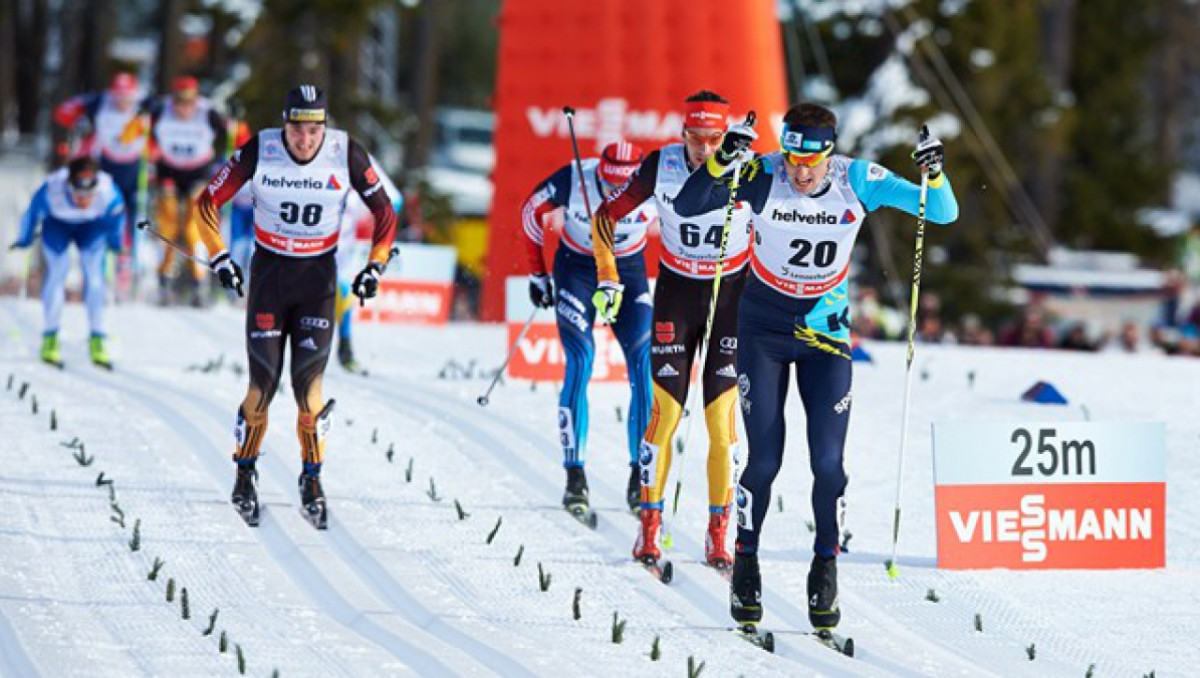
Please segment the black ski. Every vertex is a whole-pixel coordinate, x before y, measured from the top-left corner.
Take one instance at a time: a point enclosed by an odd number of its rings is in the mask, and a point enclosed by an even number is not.
[[[111,362],[99,362],[93,361],[93,364],[97,367],[106,371],[111,372],[115,369]]]
[[[598,517],[595,511],[588,506],[581,504],[570,505],[564,509],[573,517],[585,526],[593,530],[597,529],[598,521]]]
[[[848,657],[854,657],[855,647],[853,638],[845,637],[828,630],[822,630],[806,634],[813,638],[818,642],[827,647]]]
[[[744,640],[770,653],[774,653],[775,649],[775,640],[772,632],[759,629],[757,624],[753,623],[745,623],[738,627],[731,629],[733,633]]]
[[[53,361],[42,359],[43,363],[49,366],[54,367],[60,370],[65,370],[65,363],[62,361]]]
[[[260,524],[261,508],[257,501],[253,502],[247,502],[243,504],[234,504],[236,510],[239,515],[246,523],[249,527],[256,527]]]
[[[673,579],[673,564],[667,560],[655,560],[648,558],[644,558],[635,560],[657,578],[662,584],[669,585]]]
[[[328,522],[328,511],[323,498],[302,508],[301,512],[306,521],[316,529],[321,530],[326,530]]]

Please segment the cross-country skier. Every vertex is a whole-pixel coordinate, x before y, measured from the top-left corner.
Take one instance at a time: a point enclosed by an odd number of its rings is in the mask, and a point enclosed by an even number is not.
[[[85,94],[68,99],[57,107],[54,114],[54,122],[69,130],[83,129],[89,136],[82,147],[99,159],[99,169],[111,176],[114,184],[121,194],[126,208],[124,229],[120,235],[125,250],[132,262],[136,262],[136,241],[134,223],[137,216],[136,211],[139,173],[142,169],[142,159],[146,139],[143,134],[122,142],[122,131],[138,113],[139,84],[135,75],[121,72],[114,75],[106,91]]]
[[[593,334],[595,310],[589,301],[597,289],[597,263],[593,256],[593,238],[588,206],[594,211],[604,198],[625,183],[644,157],[640,148],[628,142],[617,142],[604,147],[601,157],[582,160],[582,179],[574,163],[563,166],[537,186],[521,208],[531,272],[529,294],[535,306],[555,309],[558,328],[566,358],[565,377],[559,401],[558,426],[567,477],[563,505],[576,516],[591,515],[585,465],[589,415],[587,393],[595,351]],[[625,355],[631,392],[627,426],[630,473],[626,499],[632,511],[640,504],[640,483],[638,471],[638,445],[650,414],[649,339],[651,304],[643,254],[647,229],[656,216],[653,205],[645,205],[619,219],[610,247],[616,257],[616,265],[632,303],[606,317]],[[543,220],[551,211],[563,210],[563,227],[553,266],[553,283],[543,260]]]
[[[207,98],[200,95],[198,82],[192,76],[180,76],[173,81],[171,96],[150,102],[147,112],[127,125],[122,140],[130,140],[145,133],[149,129],[159,156],[156,168],[156,178],[158,186],[156,227],[166,239],[177,243],[182,234],[182,245],[186,251],[193,252],[200,241],[199,224],[191,206],[212,175],[212,167],[219,153],[225,153],[227,129],[226,121]],[[174,248],[164,247],[158,271],[161,301],[166,302],[170,297],[169,291],[175,255]],[[192,305],[202,305],[204,300],[200,287],[206,276],[203,267],[192,262],[189,285]]]
[[[313,524],[323,530],[326,518],[325,499],[320,479],[333,403],[322,400],[322,377],[332,346],[337,277],[335,254],[347,192],[356,191],[375,216],[375,227],[367,263],[354,279],[353,292],[362,299],[373,297],[388,261],[397,219],[365,149],[341,130],[326,128],[326,100],[323,91],[312,85],[300,85],[286,94],[282,128],[263,129],[232,155],[197,200],[203,240],[212,257],[210,266],[226,289],[240,291],[245,277],[221,240],[219,208],[248,182],[254,195],[256,249],[252,259],[245,327],[250,377],[249,389],[238,411],[234,457],[238,474],[231,500],[251,525],[258,523],[256,462],[267,425],[268,408],[282,373],[285,341],[290,347],[292,388],[299,410],[297,426],[303,464],[298,486],[306,515]]]
[[[804,103],[792,107],[784,116],[780,151],[751,159],[742,167],[736,199],[746,201],[755,214],[750,270],[740,305],[738,320],[738,382],[748,442],[748,460],[737,485],[738,527],[731,590],[731,614],[738,623],[756,623],[762,618],[761,585],[757,553],[773,480],[780,469],[784,444],[784,408],[790,373],[794,369],[805,416],[813,481],[812,502],[816,525],[814,555],[808,577],[809,618],[817,630],[832,630],[840,620],[836,579],[836,560],[847,479],[843,467],[844,445],[851,405],[848,272],[853,245],[866,213],[889,206],[915,215],[918,211],[920,188],[872,162],[833,154],[837,134],[835,114],[822,106]],[[706,214],[728,202],[731,164],[746,155],[756,132],[745,124],[730,128],[718,152],[707,161],[707,171],[693,173],[674,200],[680,215]],[[913,157],[929,181],[927,219],[944,224],[957,220],[958,208],[951,185],[943,173],[944,145],[923,129]]]
[[[102,171],[94,158],[86,156],[72,160],[67,166],[52,173],[36,192],[22,219],[18,239],[11,245],[14,249],[32,247],[37,227],[40,223],[46,269],[42,292],[44,317],[43,336],[40,357],[45,362],[59,367],[63,366],[58,334],[65,295],[64,287],[70,264],[68,247],[73,242],[77,247],[84,276],[83,298],[87,308],[89,329],[89,355],[94,364],[111,370],[112,363],[106,349],[104,320],[105,288],[103,260],[106,249],[119,252],[121,248],[121,228],[126,207],[119,191],[110,175]]]
[[[725,205],[697,217],[681,218],[673,208],[673,198],[691,172],[704,165],[723,141],[730,103],[714,92],[700,91],[686,99],[681,141],[650,153],[624,188],[607,198],[596,214],[596,258],[601,288],[621,284],[610,247],[613,223],[647,201],[657,208],[663,248],[654,296],[651,365],[653,384],[653,408],[641,445],[641,526],[632,552],[635,559],[655,563],[661,556],[658,540],[666,484],[672,460],[672,442],[686,402],[694,357],[706,328],[726,216]],[[722,276],[705,365],[701,375],[704,417],[709,431],[708,474],[709,523],[705,540],[706,563],[722,569],[731,565],[726,539],[732,488],[732,450],[736,443],[735,408],[736,398],[737,304],[744,284],[749,245],[750,211],[742,204],[733,213],[723,260]],[[602,295],[597,298],[606,303],[610,297]],[[600,308],[602,315],[613,309]]]

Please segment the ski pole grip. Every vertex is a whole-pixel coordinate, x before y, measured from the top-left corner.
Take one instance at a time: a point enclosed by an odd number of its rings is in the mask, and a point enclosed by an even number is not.
[[[569,117],[573,116],[576,110],[569,106],[564,106],[562,110],[565,115]]]

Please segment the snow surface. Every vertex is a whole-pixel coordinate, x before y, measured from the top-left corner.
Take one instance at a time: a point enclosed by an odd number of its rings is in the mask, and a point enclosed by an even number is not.
[[[684,499],[676,530],[676,582],[665,587],[628,560],[637,522],[622,508],[627,458],[616,407],[627,408],[627,387],[593,384],[589,476],[601,526],[591,533],[557,508],[564,479],[556,439],[554,385],[511,382],[498,388],[485,409],[474,402],[506,350],[502,326],[357,327],[360,358],[373,370],[369,379],[348,375],[331,365],[324,387],[338,401],[325,476],[332,520],[328,532],[313,531],[297,513],[295,407],[285,384],[274,406],[259,485],[266,508],[261,528],[248,529],[230,508],[232,425],[245,380],[241,314],[233,307],[202,311],[123,306],[110,311],[116,373],[87,365],[82,309],[67,306],[62,373],[35,362],[41,311],[35,303],[0,299],[0,382],[13,386],[0,392],[0,676],[237,675],[236,646],[241,646],[249,675],[537,675],[642,676],[685,675],[689,655],[707,663],[703,675],[1082,676],[1094,662],[1097,676],[1195,675],[1200,653],[1195,634],[1200,587],[1200,465],[1196,459],[1200,362],[1180,359],[921,346],[917,352],[905,483],[900,579],[886,578],[904,374],[903,345],[869,344],[876,363],[856,365],[855,402],[848,446],[851,551],[839,561],[843,628],[858,644],[857,659],[844,658],[807,639],[804,589],[812,536],[805,526],[810,482],[797,397],[790,400],[787,456],[763,539],[766,624],[778,630],[778,654],[770,655],[728,634],[727,583],[700,565],[705,514],[699,426],[685,457]],[[936,570],[929,422],[936,420],[1081,420],[1097,421],[1166,421],[1168,465],[1167,568],[1161,571],[953,572]],[[1057,408],[1019,403],[1017,395],[1039,378],[1052,381],[1074,404]],[[181,619],[179,598],[166,603],[167,578],[188,589],[191,619]],[[436,377],[449,360],[472,367],[471,376],[449,381]],[[95,460],[84,469],[63,445],[76,437]],[[610,642],[613,611],[628,622],[623,645]],[[116,524],[108,490],[94,484],[103,471],[127,525]],[[553,577],[548,592],[538,590],[538,563]],[[140,550],[128,547],[135,520],[140,520]],[[214,607],[219,609],[215,634],[202,635]],[[146,580],[156,557],[166,561],[156,581]],[[572,619],[572,597],[579,588],[582,619]],[[655,636],[660,637],[661,661],[648,657]],[[502,516],[503,522],[491,546],[485,539]],[[227,653],[217,649],[221,632],[230,640]],[[221,369],[200,371],[220,356]],[[454,500],[470,515],[459,521]],[[942,602],[924,600],[931,587]]]

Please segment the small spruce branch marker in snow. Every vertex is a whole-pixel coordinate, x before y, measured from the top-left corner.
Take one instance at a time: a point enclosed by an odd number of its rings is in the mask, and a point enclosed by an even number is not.
[[[436,502],[440,502],[442,498],[438,495],[435,484],[434,479],[430,476],[429,485],[429,489],[426,494],[432,501]]]
[[[458,516],[458,520],[462,521],[471,515],[466,512],[461,505],[461,503],[457,499],[453,502]]]
[[[489,546],[492,544],[499,531],[502,524],[502,517],[499,517],[495,526],[488,535],[486,542]]]
[[[542,592],[546,592],[550,587],[552,580],[552,575],[544,571],[541,561],[538,564],[538,569],[539,587]]]
[[[215,628],[215,624],[219,613],[219,608],[215,608],[209,618],[209,623],[207,627],[202,634],[204,636],[208,636],[212,634]]]
[[[575,588],[572,605],[573,619],[577,621],[581,619],[581,600],[582,588]]]
[[[132,553],[140,550],[140,519],[136,519],[133,530],[133,534],[129,542],[129,547]]]
[[[151,571],[148,573],[147,578],[151,582],[156,580],[161,569],[165,563],[162,559],[155,557]]]
[[[611,634],[611,640],[613,644],[619,644],[623,643],[624,637],[624,632],[627,624],[627,620],[620,619],[618,612],[614,610]]]

